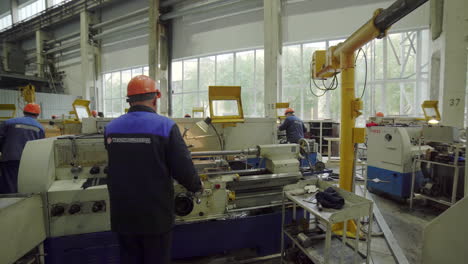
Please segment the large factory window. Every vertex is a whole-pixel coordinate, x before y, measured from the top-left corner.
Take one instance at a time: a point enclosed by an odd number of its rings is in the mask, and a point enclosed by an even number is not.
[[[419,116],[423,114],[420,108],[421,103],[428,98],[429,85],[428,80],[430,44],[429,29],[415,30],[391,33],[386,38],[374,40],[363,47],[361,51],[356,53],[356,96],[364,101],[363,115],[358,119],[358,124],[363,125],[368,117],[380,111],[387,115]],[[194,107],[203,106],[207,109],[207,86],[212,85],[240,85],[242,89],[242,97],[245,117],[264,117],[264,49],[251,50],[220,54],[204,57],[172,61],[173,117],[182,117]],[[339,121],[341,112],[340,75],[337,76],[338,84],[334,86],[331,80],[317,82],[317,86],[333,88],[325,93],[317,88],[310,78],[310,64],[313,51],[322,50],[342,42],[344,38],[324,41],[287,45],[283,46],[282,63],[282,85],[279,92],[279,102],[289,102],[291,107],[295,108],[298,116],[305,120],[316,119],[331,119]]]
[[[365,46],[356,58],[356,96],[361,97],[364,102],[363,115],[358,120],[362,125],[367,117],[380,111],[388,115],[418,116],[423,114],[420,106],[428,97],[428,67],[430,43],[428,30],[415,30],[389,34],[387,38],[373,41]],[[336,86],[336,90],[331,90],[325,93],[315,87],[315,84],[310,82],[310,64],[313,51],[336,45],[344,39],[326,41],[283,46],[283,79],[280,102],[290,102],[291,107],[295,108],[298,115],[305,120],[312,119],[331,119],[339,121],[340,117],[340,92],[341,82]],[[332,87],[330,81],[318,81],[317,86],[322,87]]]
[[[316,42],[306,44],[288,45],[283,47],[283,74],[281,96],[281,102],[289,102],[291,107],[295,109],[297,113],[297,115],[306,120],[322,118],[330,118],[330,110],[329,106],[330,95],[314,96],[310,89],[311,82],[310,77],[310,65],[313,52],[317,50],[322,50],[326,48],[326,42]]]
[[[67,2],[72,1],[70,0],[53,0],[53,5],[61,5]]]
[[[243,113],[250,113],[251,116],[260,116],[261,114],[257,112],[255,105],[256,101],[256,96],[255,75],[255,51],[249,51],[236,53],[235,78],[235,84],[242,87],[241,94],[243,105]]]
[[[198,106],[199,83],[198,78],[199,80],[198,65],[198,59],[192,59],[190,60],[185,60],[183,63],[183,86],[182,84],[183,92],[183,113],[192,113],[192,106]]]
[[[205,107],[205,112],[208,113],[208,87],[216,84],[215,75],[216,69],[216,56],[210,56],[208,57],[204,57],[199,59],[199,86],[198,95],[199,99],[198,103],[195,107],[199,106],[200,107]]]
[[[123,114],[126,108],[130,108],[126,100],[126,91],[127,85],[131,78],[138,75],[144,74],[148,75],[149,70],[148,67],[140,67],[111,72],[103,74],[102,82],[104,103],[104,112],[106,117],[117,117]]]
[[[0,16],[0,31],[7,28],[12,25],[12,17],[10,13],[6,13],[1,15]]]
[[[263,50],[251,50],[221,54],[210,56],[181,60],[172,62],[172,102],[173,117],[183,117],[186,113],[191,114],[193,107],[204,107],[206,115],[208,113],[208,86],[213,85],[226,85],[224,86],[238,85],[242,87],[242,97],[245,116],[252,117],[260,117],[264,115],[263,90]]]
[[[367,59],[367,76],[366,89],[363,94],[364,83],[366,71],[366,64],[362,53],[357,59],[356,68],[356,78],[357,96],[363,96],[364,104],[364,115],[357,120],[363,125],[365,118],[378,112],[382,112],[387,115],[414,116],[423,116],[421,106],[422,102],[428,99],[429,87],[428,70],[429,72],[430,44],[429,30],[415,30],[393,33],[389,34],[386,38],[374,41],[366,45],[363,49],[365,51]]]
[[[45,0],[32,0],[34,1],[29,1],[25,3],[20,5],[18,8],[18,13],[19,21],[21,21],[29,18],[44,10],[45,10]]]
[[[255,116],[259,117],[264,116],[265,109],[264,106],[264,50],[262,49],[259,49],[255,50],[255,81],[254,85],[255,93]],[[244,116],[250,117],[249,113],[244,113]]]

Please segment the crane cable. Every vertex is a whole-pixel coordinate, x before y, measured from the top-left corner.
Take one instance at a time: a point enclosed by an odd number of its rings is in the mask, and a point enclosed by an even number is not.
[[[331,83],[328,87],[325,85],[325,81],[323,78],[322,83],[324,87],[319,87],[312,76],[311,77],[309,81],[309,89],[312,94],[317,97],[321,97],[321,96],[325,95],[326,92],[336,90],[338,86],[337,72],[336,72]],[[361,99],[364,97],[367,85],[368,65],[366,52],[361,48],[360,48],[356,56],[355,61],[355,66],[360,53],[362,52],[365,62],[365,72],[364,85],[362,93],[360,97]],[[319,95],[315,93],[312,89],[312,82],[313,82],[316,88],[322,91],[323,91],[323,93]],[[312,72],[312,62],[311,60],[310,67],[310,72]]]

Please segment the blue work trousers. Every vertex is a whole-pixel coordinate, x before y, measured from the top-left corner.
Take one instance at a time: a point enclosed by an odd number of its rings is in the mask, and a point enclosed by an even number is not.
[[[18,191],[18,174],[20,161],[3,161],[5,162],[0,162],[0,172],[1,170],[0,179],[0,194],[4,194],[17,193]]]

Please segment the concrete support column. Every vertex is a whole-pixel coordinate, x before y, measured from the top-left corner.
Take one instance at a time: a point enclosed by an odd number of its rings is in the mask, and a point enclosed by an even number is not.
[[[89,33],[90,15],[87,11],[80,12],[80,45],[81,63],[82,79],[81,77],[82,93],[82,97],[86,100],[90,100],[90,89],[92,85],[92,72],[91,66],[93,65],[90,61],[90,52],[92,49],[89,43]]]
[[[170,63],[169,59],[168,48],[168,42],[166,32],[166,28],[160,24],[159,27],[160,34],[159,43],[159,51],[160,49],[159,58],[159,70],[158,77],[160,86],[160,90],[162,91],[163,100],[161,100],[160,111],[161,114],[168,115],[169,111],[169,96],[171,96],[168,91],[169,87],[168,82],[168,64]]]
[[[161,80],[161,74],[159,66],[160,64],[160,31],[159,18],[160,14],[159,10],[160,2],[159,0],[149,0],[149,46],[148,44],[149,50],[148,54],[149,56],[149,73],[150,77],[156,81],[161,92],[161,99],[159,102],[159,108],[158,112],[162,115],[167,115],[168,111],[168,101],[167,82],[167,78],[165,78],[166,82],[165,85],[163,80]]]
[[[46,60],[45,57],[46,55],[43,54],[44,46],[44,41],[49,40],[50,38],[50,34],[41,30],[37,30],[39,31],[36,31],[36,68],[38,76],[38,77],[45,78],[44,69]]]
[[[94,93],[90,96],[94,99],[94,105],[92,105],[93,109],[101,111],[105,110],[103,108],[104,101],[103,103],[102,81],[102,60],[101,45],[100,41],[98,41],[97,46],[93,47],[94,55],[94,80],[93,78],[94,85],[93,89]],[[122,107],[125,108],[126,106]]]
[[[13,49],[19,47],[5,40],[2,40],[2,55],[1,57],[3,65],[5,71],[9,71],[11,70],[10,67],[8,60],[8,53]]]
[[[465,100],[467,69],[467,57],[468,13],[468,2],[465,0],[454,0],[439,2],[441,1],[431,0],[431,8],[438,11],[443,4],[443,12],[438,14],[433,10],[431,18],[431,24],[433,31],[433,38],[438,36],[434,36],[435,23],[442,23],[442,31],[439,37],[433,41],[433,45],[431,77],[431,99],[439,98],[439,107],[441,111],[441,124],[460,128],[464,128],[465,114]]]
[[[275,105],[278,101],[278,95],[281,91],[282,70],[281,63],[282,50],[281,9],[281,0],[264,0],[264,74],[265,82],[264,92],[265,114],[266,117],[272,118],[276,117]]]
[[[11,0],[11,10],[12,20],[13,24],[18,22],[19,20],[18,4],[17,0]]]
[[[52,6],[53,4],[53,0],[45,0],[46,8],[48,8]]]

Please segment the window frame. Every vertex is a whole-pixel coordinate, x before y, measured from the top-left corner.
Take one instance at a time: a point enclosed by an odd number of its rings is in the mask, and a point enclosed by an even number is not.
[[[13,18],[11,12],[12,11],[6,12],[0,15],[0,20],[2,24],[4,20],[5,21],[9,20],[9,23],[5,23],[6,26],[3,27],[2,28],[0,24],[0,32],[12,26],[13,22]],[[5,20],[5,18],[8,18],[8,17],[10,18]]]
[[[181,62],[182,66],[182,84],[181,91],[177,92],[172,91],[172,101],[175,102],[174,97],[181,96],[182,109],[183,113],[175,113],[172,111],[172,117],[182,117],[186,114],[183,96],[190,94],[196,94],[198,103],[201,104],[201,94],[204,93],[208,94],[208,88],[204,89],[200,85],[200,60],[205,58],[214,57],[214,81],[213,85],[219,85],[234,86],[238,85],[238,76],[236,67],[237,65],[237,54],[242,53],[252,52],[254,56],[252,59],[254,72],[252,74],[253,82],[252,87],[253,87],[252,91],[254,94],[254,103],[253,107],[254,111],[249,113],[244,112],[244,116],[249,117],[264,117],[264,111],[258,112],[258,104],[264,105],[264,101],[258,102],[257,97],[258,89],[256,73],[257,69],[257,53],[260,51],[264,52],[264,48],[257,48],[253,49],[241,49],[233,51],[211,54],[206,54],[202,56],[194,56],[172,60],[171,63]],[[184,91],[184,71],[185,73],[184,61],[195,60],[197,61],[197,75],[198,89],[195,91]],[[232,83],[218,83],[219,79],[218,71],[219,67],[218,56],[228,55],[232,56]],[[200,107],[204,107],[207,115],[209,105],[207,100],[206,105],[197,105]],[[192,108],[197,106],[191,106],[189,110],[190,114]],[[265,92],[262,86],[261,93]]]
[[[18,6],[18,21],[25,21],[33,17],[47,9],[46,2],[46,0],[31,0]],[[35,8],[35,12],[33,14],[33,8]],[[30,13],[29,15],[26,13]],[[42,6],[42,11],[41,9]],[[23,12],[24,14],[21,13]]]
[[[125,108],[128,108],[128,105],[125,105],[127,96],[126,98],[125,88],[126,84],[123,84],[122,81],[123,71],[130,71],[130,77],[133,78],[134,76],[133,74],[134,70],[141,70],[141,75],[149,72],[149,65],[141,65],[139,66],[117,69],[110,71],[102,72],[101,75],[102,99],[101,101],[102,105],[102,109],[106,117],[117,117],[125,113]],[[107,88],[105,84],[105,79],[104,77],[108,74],[110,74],[111,86],[111,90],[114,86],[112,83],[112,77],[114,73],[119,73],[119,90],[120,96],[114,98],[110,90],[110,98],[106,91]],[[118,112],[113,111],[114,101],[121,101],[122,111]],[[107,103],[110,102],[110,106],[111,110],[107,109]]]

